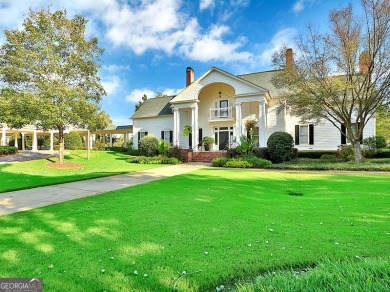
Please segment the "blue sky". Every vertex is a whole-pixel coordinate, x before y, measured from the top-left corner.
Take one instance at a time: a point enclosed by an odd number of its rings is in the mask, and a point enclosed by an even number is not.
[[[312,23],[325,29],[329,10],[346,5],[346,1],[332,0],[192,0],[76,0],[57,1],[33,0],[0,0],[0,30],[20,28],[29,8],[38,9],[52,5],[52,10],[66,9],[70,17],[77,14],[82,15],[89,20],[87,31],[88,36],[98,36],[100,45],[105,51],[102,57],[102,67],[100,75],[107,94],[102,101],[102,107],[111,117],[115,125],[131,124],[130,117],[134,111],[134,106],[144,93],[151,99],[158,92],[163,92],[169,95],[178,93],[185,85],[185,68],[191,66],[195,71],[195,79],[214,66],[234,74],[239,74],[269,70],[273,69],[271,61],[272,53],[283,45],[290,47],[295,37],[304,32],[306,23]],[[4,43],[4,35],[0,34],[0,44]],[[359,4],[359,0],[354,0],[352,4]]]

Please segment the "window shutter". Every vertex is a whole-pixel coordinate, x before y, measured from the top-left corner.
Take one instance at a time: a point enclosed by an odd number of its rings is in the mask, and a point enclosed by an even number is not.
[[[344,145],[346,144],[346,128],[344,124],[341,124],[341,144]]]
[[[295,125],[295,145],[299,145],[300,141],[299,140],[299,125]]]
[[[202,132],[202,128],[199,128],[199,133],[198,137],[199,135],[199,139],[198,143],[200,144],[200,143],[203,138]]]
[[[140,141],[140,132],[138,132],[138,141]]]
[[[145,136],[149,135],[148,134],[148,132],[145,132]]]
[[[161,131],[161,140],[164,140],[164,131]]]
[[[188,135],[189,139],[189,148],[192,149],[192,133],[191,133]]]
[[[169,142],[172,143],[173,135],[173,131],[170,131],[170,133]]]
[[[314,145],[314,124],[309,124],[309,143],[310,145]]]

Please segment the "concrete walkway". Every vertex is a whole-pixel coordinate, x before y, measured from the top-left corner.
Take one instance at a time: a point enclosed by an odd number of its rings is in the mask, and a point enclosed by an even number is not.
[[[0,216],[58,203],[95,195],[111,191],[125,188],[156,180],[183,174],[202,168],[211,166],[207,163],[188,163],[157,168],[128,174],[118,175],[100,178],[62,184],[10,192],[0,194]]]

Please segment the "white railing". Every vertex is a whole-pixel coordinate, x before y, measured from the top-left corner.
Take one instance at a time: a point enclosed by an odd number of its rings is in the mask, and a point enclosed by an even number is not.
[[[220,108],[210,108],[210,119],[229,119],[233,118],[233,108],[231,105],[230,107]]]

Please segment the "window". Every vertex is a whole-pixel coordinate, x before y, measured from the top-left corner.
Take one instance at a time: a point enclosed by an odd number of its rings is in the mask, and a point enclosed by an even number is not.
[[[169,143],[172,143],[173,133],[173,131],[169,130],[163,130],[165,131],[161,131],[161,139],[164,140]]]
[[[148,135],[148,132],[144,131],[140,131],[138,134],[138,136],[139,140],[143,138],[143,137]]]
[[[299,144],[305,145],[310,144],[308,145],[313,145],[314,143],[314,124],[310,124],[308,125],[295,125],[295,145],[301,145]]]
[[[350,143],[350,141],[347,136],[347,132],[346,128],[344,124],[341,124],[341,144],[344,145],[348,143]],[[352,123],[351,126],[353,131],[357,132],[360,126],[360,123]],[[360,144],[364,143],[363,142],[363,132],[362,130],[362,135],[360,139]]]
[[[220,113],[220,117],[228,117],[228,100],[221,100],[219,103]]]

